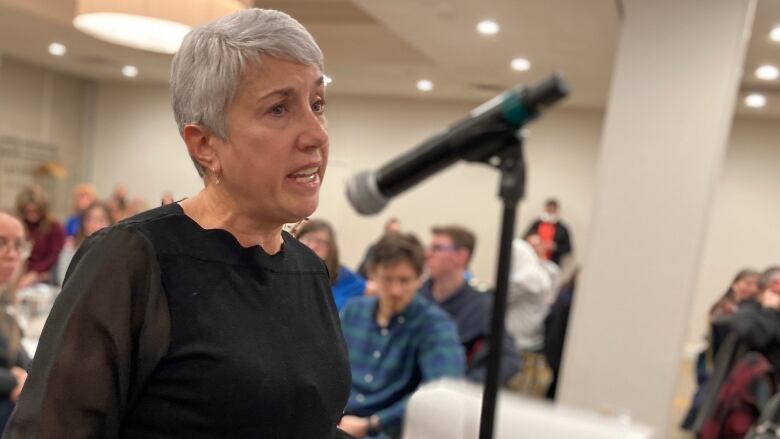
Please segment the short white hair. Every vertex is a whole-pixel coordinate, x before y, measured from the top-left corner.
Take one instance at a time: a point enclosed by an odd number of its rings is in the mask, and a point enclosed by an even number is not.
[[[171,101],[177,126],[182,136],[185,125],[195,123],[203,126],[222,139],[227,140],[225,110],[232,101],[239,86],[248,62],[259,63],[262,54],[315,66],[324,71],[323,54],[312,36],[298,21],[281,11],[254,8],[239,11],[194,29],[186,35],[179,50],[173,59],[170,79]],[[205,170],[193,157],[192,160],[201,177],[205,176]]]

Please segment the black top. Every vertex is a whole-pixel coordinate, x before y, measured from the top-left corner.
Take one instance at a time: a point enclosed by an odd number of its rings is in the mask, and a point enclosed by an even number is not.
[[[68,270],[62,291],[45,326],[30,375],[4,438],[253,438],[308,439],[346,437],[336,428],[350,391],[350,367],[324,263],[311,251],[285,232],[282,251],[270,256],[259,246],[245,248],[226,230],[205,230],[187,216],[176,203],[141,214],[96,234],[80,248]]]

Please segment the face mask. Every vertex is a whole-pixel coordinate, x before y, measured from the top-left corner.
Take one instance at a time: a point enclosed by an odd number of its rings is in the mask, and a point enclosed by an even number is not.
[[[550,214],[546,212],[543,212],[540,217],[541,220],[548,223],[557,223],[558,221],[558,216],[553,214]]]

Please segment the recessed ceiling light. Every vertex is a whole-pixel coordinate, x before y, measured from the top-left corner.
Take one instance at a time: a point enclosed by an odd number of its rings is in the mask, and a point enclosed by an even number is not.
[[[780,77],[780,72],[776,66],[767,64],[768,65],[763,65],[757,68],[755,72],[755,76],[760,79],[765,80],[774,80]]]
[[[333,82],[333,80],[330,76],[326,75],[323,75],[323,82],[325,86],[326,86]]]
[[[530,61],[524,58],[516,58],[511,61],[511,67],[513,70],[520,71],[526,71],[530,69],[531,65]]]
[[[500,28],[498,24],[491,20],[484,20],[479,22],[477,26],[477,31],[482,34],[487,35],[493,35],[499,32]]]
[[[776,42],[780,42],[780,26],[777,26],[771,30],[770,33],[770,38],[771,40]]]
[[[426,92],[430,91],[433,89],[434,85],[432,81],[426,79],[422,79],[417,82],[416,86],[418,90]]]
[[[766,96],[759,94],[750,94],[745,97],[745,105],[752,108],[763,108],[766,104]]]
[[[132,65],[126,65],[121,69],[122,74],[126,77],[135,77],[137,76],[139,72],[137,67]]]
[[[48,51],[51,55],[58,56],[64,56],[67,50],[66,46],[62,44],[57,42],[52,42],[48,47]]]
[[[98,12],[83,14],[76,16],[73,21],[74,26],[79,30],[102,40],[139,49],[163,53],[172,54],[177,51],[185,35],[191,30],[190,26],[169,20],[151,17],[120,13]]]

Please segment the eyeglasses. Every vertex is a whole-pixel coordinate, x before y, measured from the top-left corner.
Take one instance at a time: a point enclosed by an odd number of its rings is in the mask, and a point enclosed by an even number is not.
[[[33,246],[31,242],[22,239],[16,238],[16,239],[5,237],[0,236],[0,254],[5,254],[9,253],[11,249],[14,249],[23,259],[28,257],[30,254]]]
[[[451,252],[456,251],[458,247],[454,245],[453,245],[432,244],[427,247],[428,251],[433,252]]]

